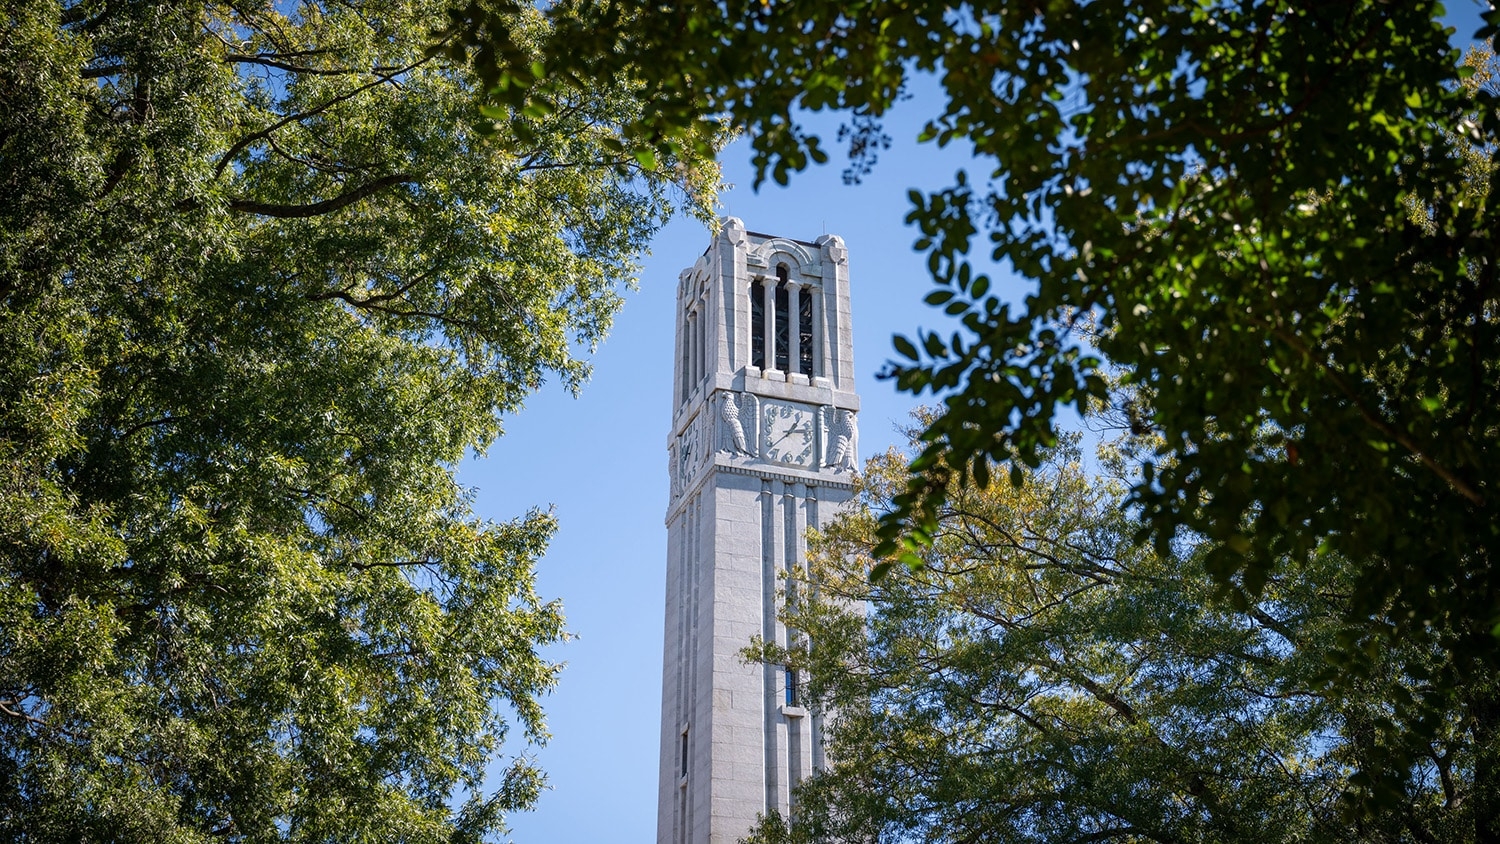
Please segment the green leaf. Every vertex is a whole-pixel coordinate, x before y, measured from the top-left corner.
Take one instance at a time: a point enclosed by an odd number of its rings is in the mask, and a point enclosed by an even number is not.
[[[934,333],[928,332],[923,338],[924,349],[931,357],[942,357],[946,355],[946,348],[941,337]]]
[[[990,473],[987,459],[981,455],[975,457],[973,463],[973,478],[976,488],[983,490],[988,488],[990,481]]]

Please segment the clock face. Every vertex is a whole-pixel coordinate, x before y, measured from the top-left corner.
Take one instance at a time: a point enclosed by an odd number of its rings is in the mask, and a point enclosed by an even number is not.
[[[762,451],[764,458],[768,460],[811,467],[814,456],[814,415],[810,408],[776,402],[766,402],[763,411],[763,427],[764,447]]]

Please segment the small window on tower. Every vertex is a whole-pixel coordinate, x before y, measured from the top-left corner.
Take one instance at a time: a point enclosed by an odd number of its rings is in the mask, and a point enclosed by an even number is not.
[[[698,345],[699,335],[697,314],[690,311],[688,319],[688,328],[687,347],[689,352],[687,370],[684,376],[691,384],[695,384],[699,376],[699,362]]]
[[[765,285],[761,279],[755,279],[750,287],[751,331],[751,364],[763,370],[766,368],[765,340]]]
[[[684,729],[681,736],[681,757],[680,766],[681,776],[686,777],[688,773],[689,751],[689,743],[688,730]]]
[[[790,372],[790,315],[788,269],[784,263],[777,267],[778,284],[775,290],[774,313],[774,340],[775,368],[783,372]]]
[[[798,291],[798,311],[799,353],[798,372],[810,378],[814,373],[813,340],[813,290],[804,288]]]
[[[686,401],[691,391],[690,374],[690,360],[691,335],[689,330],[690,324],[689,320],[684,316],[679,332],[681,349],[681,396],[680,401]]]
[[[786,705],[794,707],[800,706],[800,701],[799,678],[797,670],[792,668],[787,668],[785,671],[786,691],[785,695]]]

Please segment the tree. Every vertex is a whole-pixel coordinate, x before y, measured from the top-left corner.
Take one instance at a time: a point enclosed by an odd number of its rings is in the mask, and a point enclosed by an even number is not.
[[[911,482],[884,521],[881,556],[917,567],[953,479],[986,483],[998,468],[1019,480],[1060,437],[1059,409],[1105,399],[1105,367],[1120,366],[1149,399],[1138,422],[1163,438],[1127,500],[1145,516],[1140,531],[1163,553],[1184,536],[1209,539],[1204,568],[1230,599],[1248,607],[1282,568],[1331,554],[1352,570],[1350,621],[1335,682],[1375,670],[1365,656],[1409,636],[1435,635],[1454,659],[1418,690],[1410,715],[1419,728],[1454,695],[1484,694],[1500,665],[1500,507],[1491,480],[1500,475],[1500,419],[1491,389],[1500,374],[1494,157],[1500,117],[1491,88],[1470,85],[1437,2],[1083,2],[1076,0],[934,6],[880,0],[703,1],[640,10],[605,3],[552,35],[569,49],[536,66],[507,63],[505,47],[486,76],[497,102],[544,101],[580,75],[625,72],[642,81],[652,98],[633,135],[671,152],[693,128],[724,114],[751,134],[759,174],[780,180],[827,155],[801,116],[827,108],[846,114],[855,179],[885,143],[880,121],[915,72],[936,75],[943,93],[920,140],[968,146],[980,163],[947,185],[912,191],[911,222],[938,287],[926,298],[958,323],[894,345],[904,359],[887,370],[901,389],[939,398],[945,410],[925,433]],[[978,239],[988,259],[1034,283],[1024,301],[1003,301],[970,257]],[[504,2],[475,0],[452,28],[468,41]],[[1488,743],[1500,736],[1500,704],[1473,702]],[[1493,10],[1479,39],[1495,33]]]
[[[802,670],[811,705],[832,712],[828,769],[797,788],[792,818],[766,817],[749,840],[761,844],[894,841],[1079,842],[1473,841],[1487,783],[1476,781],[1477,723],[1459,700],[1451,703],[1433,737],[1419,740],[1403,788],[1351,823],[1341,811],[1358,790],[1351,779],[1381,741],[1410,739],[1410,729],[1381,734],[1385,709],[1449,656],[1428,639],[1383,650],[1349,695],[1332,692],[1318,679],[1331,646],[1344,631],[1352,570],[1330,555],[1269,579],[1258,600],[1237,611],[1213,600],[1205,542],[1181,543],[1168,555],[1132,541],[1138,525],[1123,509],[1129,453],[1113,443],[1100,450],[1110,475],[1092,475],[1085,468],[1077,434],[1044,451],[1022,486],[954,484],[920,566],[871,581],[882,515],[905,490],[908,455],[893,451],[870,460],[858,484],[857,508],[839,515],[811,544],[808,571],[782,616],[800,646],[752,650],[752,654]]]
[[[475,518],[453,469],[470,449],[482,451],[545,376],[578,388],[650,236],[679,206],[703,214],[717,179],[711,161],[681,155],[648,172],[618,138],[643,105],[639,86],[611,77],[560,95],[551,111],[476,110],[473,70],[428,46],[445,19],[441,2],[133,3],[17,0],[0,28],[0,630],[0,838],[18,841],[476,841],[503,832],[505,813],[531,806],[542,778],[524,751],[547,736],[540,701],[558,671],[537,649],[564,636],[560,606],[534,592],[533,564],[556,526],[545,511],[498,523]],[[525,9],[506,24],[535,41],[548,24]],[[485,785],[487,765],[508,758],[503,778]],[[513,724],[525,743],[503,744]]]

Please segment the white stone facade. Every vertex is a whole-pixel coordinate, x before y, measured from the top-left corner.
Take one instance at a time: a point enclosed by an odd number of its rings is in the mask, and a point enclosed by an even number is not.
[[[788,572],[805,567],[805,530],[823,524],[850,496],[849,475],[857,464],[857,397],[854,392],[847,253],[840,238],[826,235],[811,243],[749,232],[739,220],[727,217],[706,252],[679,279],[673,426],[668,440],[670,493],[658,827],[658,844],[730,844],[746,834],[760,812],[793,812],[791,785],[823,764],[821,714],[802,708],[787,687],[797,679],[778,666],[746,665],[740,653],[755,636],[785,644],[790,634],[776,619],[776,602],[785,594]]]

